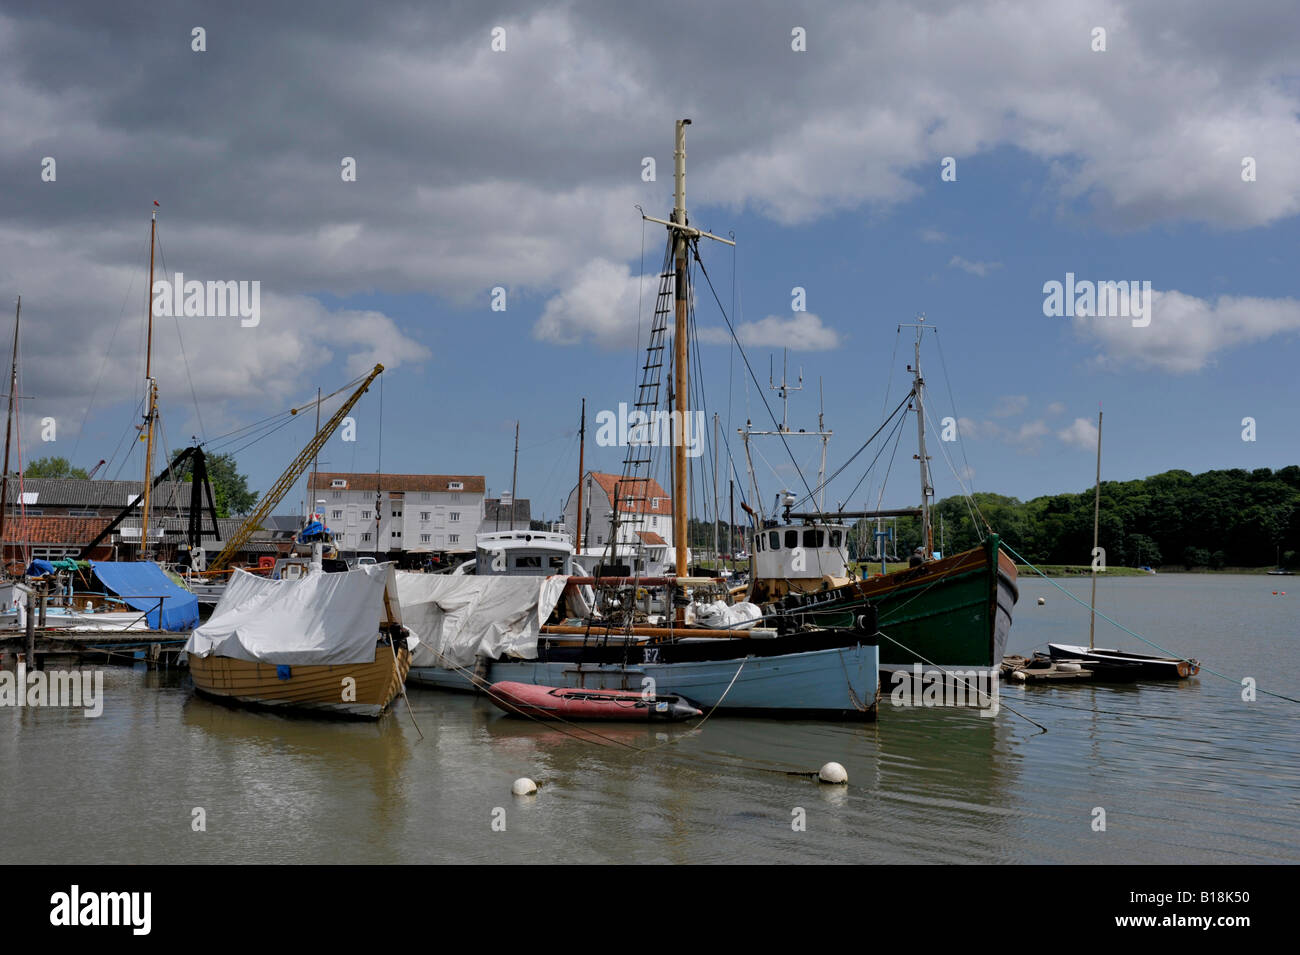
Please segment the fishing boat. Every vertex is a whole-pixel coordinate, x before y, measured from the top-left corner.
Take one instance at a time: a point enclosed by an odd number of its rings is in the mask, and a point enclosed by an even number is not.
[[[667,249],[635,408],[643,418],[678,422],[673,448],[671,507],[675,574],[653,577],[636,575],[562,576],[512,586],[508,578],[438,578],[434,575],[399,574],[398,587],[405,617],[425,649],[412,667],[412,682],[471,689],[502,681],[565,689],[638,691],[683,696],[697,705],[732,712],[874,719],[879,687],[874,609],[861,606],[850,626],[827,628],[783,618],[771,626],[730,629],[700,626],[695,620],[699,608],[711,607],[727,592],[723,580],[688,576],[688,460],[682,425],[691,420],[688,369],[692,255],[697,260],[700,239],[735,243],[689,225],[685,203],[685,132],[690,120],[676,123],[674,208],[670,219],[643,218],[668,228]],[[650,510],[645,489],[651,486],[650,440],[628,438],[623,476],[615,493],[610,542],[629,539],[618,504],[633,501],[636,514]],[[585,586],[593,589],[597,605],[576,617],[557,607],[562,593],[578,594]],[[660,409],[660,369],[671,366],[673,411]],[[640,601],[654,589],[663,593],[652,621]]]
[[[764,608],[765,615],[790,614],[814,626],[847,627],[865,603],[875,605],[880,629],[880,667],[885,676],[920,665],[927,669],[997,668],[1003,658],[1018,593],[1016,564],[992,531],[979,546],[948,556],[935,550],[932,517],[933,488],[926,444],[925,379],[921,370],[921,335],[935,326],[922,322],[906,326],[916,329],[912,390],[880,428],[905,409],[916,413],[921,507],[883,510],[826,510],[825,500],[826,429],[819,414],[817,431],[791,431],[784,422],[776,432],[741,430],[755,500],[761,502],[749,445],[753,436],[771,434],[821,437],[822,463],[817,482],[805,498],[815,509],[795,512],[800,499],[784,490],[778,497],[777,513],[768,515],[743,505],[753,521],[752,575],[748,599]],[[903,570],[885,572],[881,522],[900,517],[919,517],[922,543]],[[849,566],[850,519],[876,522],[881,573],[856,579]],[[784,380],[774,387],[783,399],[793,387]]]
[[[403,624],[391,564],[379,564],[328,574],[317,565],[306,575],[292,579],[270,580],[236,569],[211,618],[192,633],[184,648],[195,689],[202,696],[222,702],[252,707],[359,718],[378,718],[400,692],[410,665],[410,636]]]
[[[490,700],[509,714],[544,719],[612,721],[680,721],[704,715],[700,709],[676,695],[653,695],[629,691],[599,691],[555,688],[524,683],[500,682],[488,687],[487,694]]]

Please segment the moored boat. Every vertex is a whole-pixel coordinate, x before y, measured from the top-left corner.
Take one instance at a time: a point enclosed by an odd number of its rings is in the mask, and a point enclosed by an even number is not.
[[[299,579],[267,580],[237,569],[211,618],[193,632],[184,649],[197,693],[230,704],[361,718],[378,718],[400,692],[410,666],[409,633],[402,623],[390,564],[378,564],[338,573],[325,573],[317,567]]]
[[[655,695],[636,692],[569,689],[514,682],[500,682],[488,687],[487,694],[490,700],[506,712],[515,715],[545,719],[620,721],[679,721],[701,716],[703,711],[677,695]]]
[[[1049,643],[1048,649],[1051,659],[1058,661],[1067,660],[1080,662],[1095,672],[1098,680],[1113,678],[1123,680],[1187,679],[1199,673],[1200,665],[1198,660],[1162,657],[1104,648],[1089,648],[1081,646]]]

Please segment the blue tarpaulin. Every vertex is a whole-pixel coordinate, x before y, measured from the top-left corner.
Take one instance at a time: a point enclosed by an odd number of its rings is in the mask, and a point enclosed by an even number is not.
[[[31,577],[36,577],[53,574],[55,573],[55,567],[50,561],[42,559],[33,559],[26,571],[26,576]]]
[[[172,631],[192,630],[199,622],[197,597],[174,582],[154,562],[113,562],[91,561],[90,566],[102,584],[133,608],[145,612],[148,624],[151,628]],[[163,598],[160,623],[159,616],[159,597]]]
[[[305,526],[299,534],[299,542],[305,542],[314,537],[322,535],[327,532],[322,523],[318,521],[312,521]]]

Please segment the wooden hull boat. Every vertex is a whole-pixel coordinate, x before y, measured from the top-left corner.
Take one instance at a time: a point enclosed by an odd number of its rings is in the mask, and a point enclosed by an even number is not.
[[[302,710],[319,714],[374,719],[379,717],[399,693],[410,667],[410,653],[401,640],[396,652],[386,638],[376,642],[375,657],[371,663],[327,665],[277,665],[214,655],[189,657],[189,667],[196,691],[203,696],[225,703],[278,710]]]
[[[1117,650],[1048,643],[1049,656],[1054,660],[1070,660],[1080,662],[1094,672],[1096,680],[1118,679],[1123,680],[1186,679],[1199,673],[1199,661],[1160,657]]]
[[[486,693],[492,702],[509,714],[544,719],[619,721],[679,721],[701,716],[702,711],[676,695],[645,696],[635,691],[568,689],[513,682],[500,682],[491,686]]]
[[[786,595],[776,606],[814,626],[848,627],[867,601],[877,607],[879,624],[880,666],[886,674],[918,664],[947,668],[998,667],[1004,655],[1018,593],[1016,565],[999,544],[999,538],[993,534],[983,546],[915,567],[811,593]]]

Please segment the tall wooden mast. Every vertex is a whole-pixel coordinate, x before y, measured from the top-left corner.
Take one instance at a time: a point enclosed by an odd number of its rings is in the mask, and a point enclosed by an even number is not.
[[[674,411],[679,429],[674,438],[673,499],[673,542],[675,553],[675,571],[678,577],[687,577],[688,517],[686,433],[689,412],[688,335],[689,281],[687,263],[689,241],[702,236],[734,246],[735,242],[689,226],[685,202],[685,128],[692,123],[690,119],[677,120],[674,157],[674,206],[671,221],[643,215],[644,220],[668,226],[673,247],[675,287],[674,366]]]
[[[585,396],[582,400],[580,423],[579,471],[577,489],[576,534],[574,540],[575,553],[581,554],[582,548],[583,524],[583,491],[585,443]]]
[[[3,468],[3,476],[0,480],[0,553],[3,547],[8,502],[7,494],[10,456],[10,448],[14,407],[17,390],[17,365],[19,326],[21,311],[21,295],[17,302],[11,369],[11,380],[8,399],[8,410]]]
[[[156,208],[151,214],[151,236],[149,281],[147,291],[147,335],[146,364],[147,410],[145,418],[145,439],[146,443],[142,508],[142,526],[139,559],[147,559],[149,552],[148,542],[152,475],[152,460],[154,436],[154,425],[157,409],[157,388],[151,372],[152,327],[154,271],[154,256],[156,232]]]
[[[687,237],[683,229],[687,224],[685,201],[685,133],[689,118],[676,123],[673,222],[679,226],[674,234],[675,303],[674,348],[674,407],[679,429],[674,441],[673,495],[673,530],[676,576],[688,576],[687,558],[688,540],[686,443],[684,437],[689,404],[688,345],[688,300]]]

